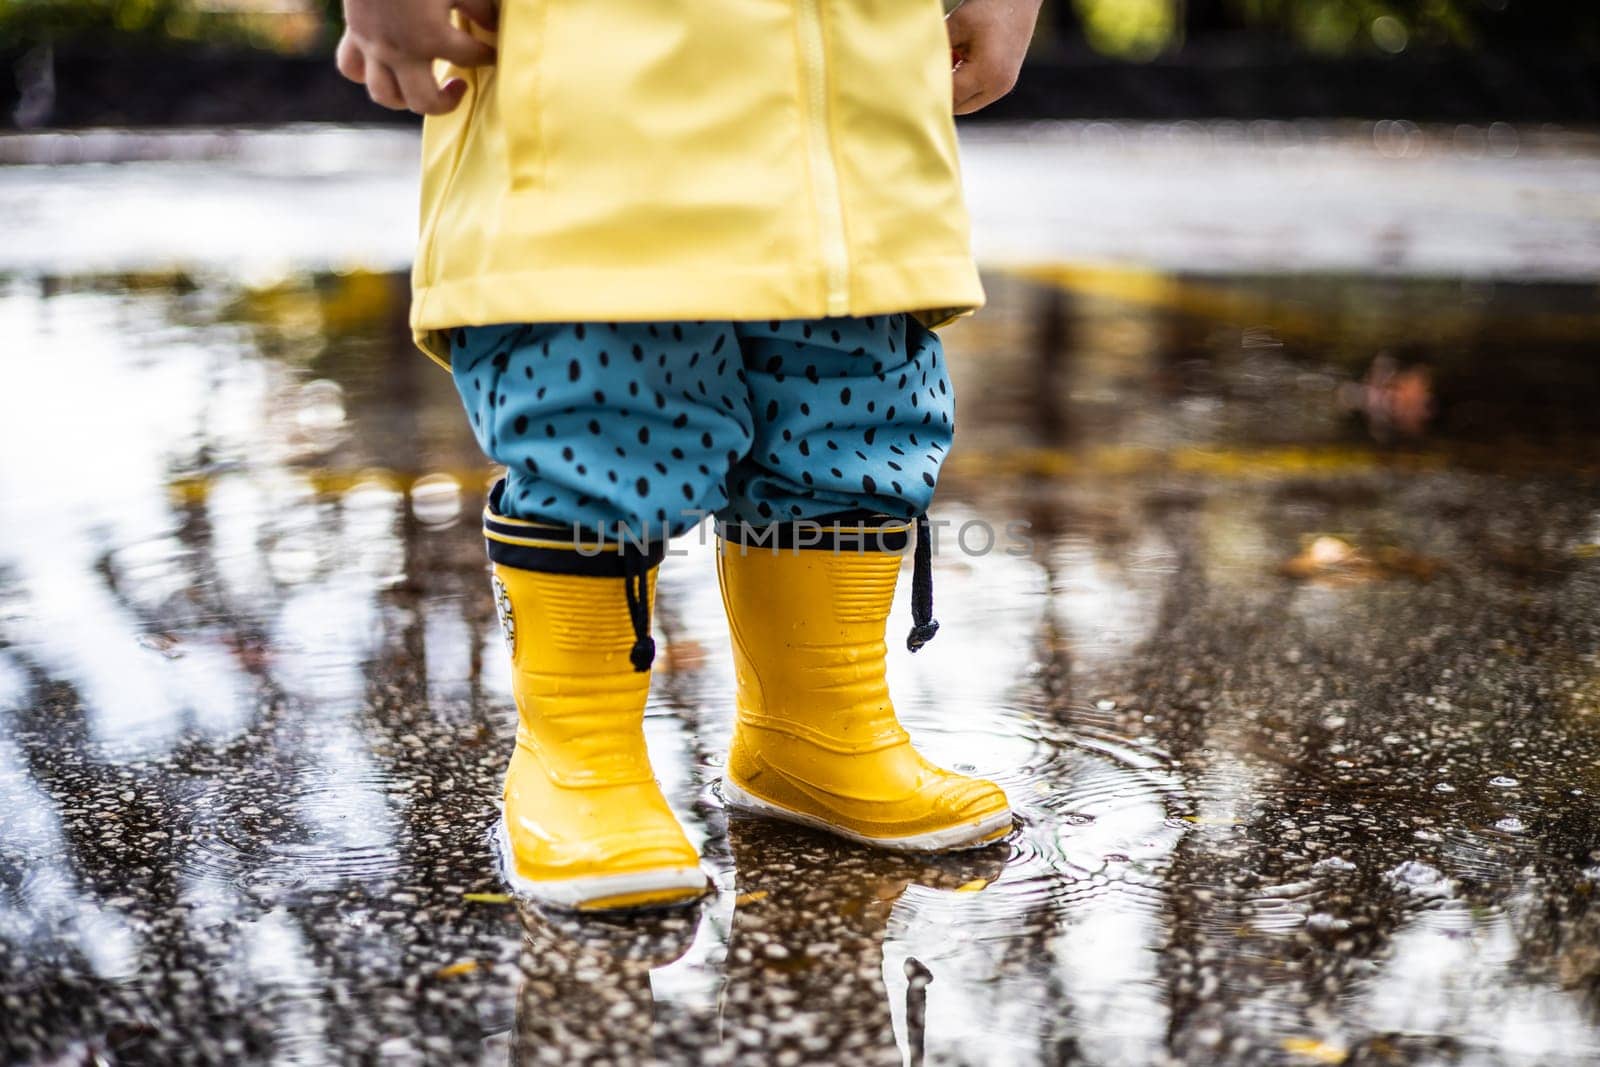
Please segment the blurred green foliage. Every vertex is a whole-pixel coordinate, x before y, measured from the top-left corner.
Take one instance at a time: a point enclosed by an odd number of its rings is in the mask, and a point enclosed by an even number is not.
[[[341,23],[340,0],[311,0],[302,11],[278,4],[254,6],[248,3],[213,5],[192,0],[0,0],[0,48],[26,47],[43,43],[81,43],[115,45],[183,45],[201,42],[252,46],[279,51],[299,51],[332,46]]]
[[[1400,54],[1414,47],[1472,49],[1519,40],[1541,40],[1566,49],[1600,50],[1600,6],[1589,0],[1568,5],[1537,0],[1047,0],[1046,18],[1058,37],[1081,36],[1095,50],[1125,59],[1143,60],[1181,49],[1190,40],[1230,33],[1271,37],[1296,50],[1321,55]]]
[[[210,18],[180,0],[0,0],[0,41],[25,44],[80,39],[173,40],[232,38],[235,33],[228,19]]]
[[[1084,35],[1096,51],[1136,59],[1150,58],[1168,49],[1178,38],[1179,24],[1176,0],[1073,0],[1078,16],[1082,20]]]
[[[1544,0],[1045,0],[1039,47],[1067,40],[1083,41],[1100,53],[1131,60],[1146,60],[1181,50],[1187,42],[1233,34],[1270,38],[1297,51],[1320,55],[1399,54],[1415,48],[1499,46],[1509,40],[1540,39],[1561,48],[1600,51],[1600,5],[1591,0],[1567,4]],[[248,0],[217,4],[201,0],[0,0],[0,48],[65,41],[109,44],[214,42],[252,45],[281,51],[330,50],[341,26],[340,0],[305,0],[300,10],[286,9],[282,0],[254,5]]]

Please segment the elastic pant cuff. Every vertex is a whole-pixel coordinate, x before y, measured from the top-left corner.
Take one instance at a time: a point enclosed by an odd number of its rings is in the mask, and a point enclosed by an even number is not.
[[[912,546],[916,520],[895,518],[881,514],[863,511],[852,511],[823,516],[816,519],[788,521],[758,526],[744,522],[716,520],[716,534],[728,545],[739,545],[744,552],[816,550],[838,553],[875,552],[902,555]]]

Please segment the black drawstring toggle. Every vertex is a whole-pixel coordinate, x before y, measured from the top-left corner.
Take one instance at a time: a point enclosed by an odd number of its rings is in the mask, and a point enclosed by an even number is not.
[[[650,670],[655,656],[655,643],[652,636],[647,635],[635,641],[630,653],[630,661],[636,672],[646,672]]]
[[[913,560],[912,597],[912,609],[913,625],[907,639],[907,649],[914,653],[934,638],[939,628],[938,622],[932,618],[932,542],[927,514],[922,514],[916,518],[916,543]]]
[[[650,671],[655,655],[656,648],[650,629],[649,578],[650,561],[644,553],[636,551],[630,552],[627,545],[618,547],[624,558],[624,583],[626,599],[635,639],[630,652],[630,662],[636,672]]]

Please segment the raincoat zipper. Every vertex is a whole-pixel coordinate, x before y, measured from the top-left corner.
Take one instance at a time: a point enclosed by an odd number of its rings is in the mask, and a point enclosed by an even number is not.
[[[827,111],[827,72],[821,0],[801,0],[802,18],[802,46],[807,75],[807,122],[814,195],[821,230],[820,237],[825,277],[826,313],[831,316],[845,315],[849,310],[848,255],[838,172],[831,143]]]

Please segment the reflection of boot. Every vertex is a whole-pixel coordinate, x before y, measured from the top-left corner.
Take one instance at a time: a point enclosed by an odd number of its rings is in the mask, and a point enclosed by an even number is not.
[[[1013,823],[1006,796],[994,783],[945,771],[920,757],[896,719],[885,678],[885,630],[901,560],[899,553],[911,536],[912,522],[879,520],[860,536],[853,524],[824,528],[821,542],[797,549],[790,546],[816,540],[816,526],[781,524],[774,541],[730,525],[723,533],[749,542],[721,541],[719,574],[732,637],[738,689],[738,716],[722,792],[729,805],[817,827],[863,843],[910,851],[934,851],[978,845],[1003,836]]]
[[[901,1065],[902,1059],[885,985],[883,944],[895,905],[910,885],[949,890],[999,876],[1005,857],[996,850],[936,856],[884,852],[786,828],[760,819],[735,816],[729,820],[728,838],[736,870],[738,896],[729,942],[721,1010],[723,1042],[744,1044],[755,1034],[761,1046],[735,1049],[731,1062],[781,1062],[786,1042],[795,1043],[799,1062]],[[908,1048],[920,1048],[923,1013],[917,1004],[928,982],[924,978],[910,982],[906,1010]]]
[[[642,724],[650,676],[649,607],[658,559],[617,544],[578,551],[570,528],[506,519],[495,512],[503,481],[493,492],[484,517],[497,604],[513,661],[513,685],[520,716],[516,747],[506,777],[501,842],[514,888],[549,905],[592,909],[652,906],[694,900],[708,887],[696,853],[666,803],[649,765]]]
[[[520,964],[524,976],[517,1000],[511,1063],[516,1064],[587,1062],[626,1065],[654,1062],[653,1033],[656,1009],[650,982],[650,970],[672,963],[688,951],[698,928],[699,912],[684,909],[669,914],[628,916],[625,921],[608,921],[605,917],[556,915],[523,909],[525,935]]]

